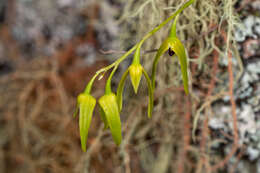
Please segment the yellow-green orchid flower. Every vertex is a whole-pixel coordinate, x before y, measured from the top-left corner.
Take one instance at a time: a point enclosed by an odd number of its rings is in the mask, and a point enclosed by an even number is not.
[[[112,92],[111,87],[111,80],[113,75],[117,68],[116,66],[111,73],[108,79],[106,84],[105,95],[102,96],[98,101],[101,108],[101,117],[105,125],[105,129],[109,127],[114,141],[118,145],[120,144],[122,139],[121,128],[121,123],[118,105],[117,102],[116,95]]]
[[[121,124],[119,112],[118,105],[116,99],[116,95],[113,93],[109,93],[111,94],[106,94],[99,99],[99,104],[104,114],[104,118],[105,126],[108,126],[110,129],[113,139],[118,146],[120,144],[122,139],[121,130]]]
[[[129,70],[129,73],[132,85],[134,89],[135,94],[137,94],[139,85],[140,83],[143,71],[143,67],[139,64],[141,63],[134,63],[131,65],[130,66],[128,70]]]
[[[138,45],[138,46],[135,53],[132,64],[129,67],[124,73],[119,83],[117,91],[117,102],[119,107],[119,111],[121,111],[122,110],[123,94],[124,85],[126,78],[128,74],[129,73],[132,85],[134,89],[135,93],[139,92],[138,91],[138,89],[142,75],[143,73],[145,77],[147,82],[149,95],[148,113],[148,117],[150,118],[152,113],[153,105],[153,93],[152,84],[148,74],[147,73],[140,63],[140,48],[142,43]]]
[[[180,63],[182,75],[183,82],[185,93],[188,94],[189,92],[188,85],[188,81],[187,62],[187,58],[184,46],[183,45],[176,35],[176,24],[178,16],[177,16],[172,26],[171,31],[169,36],[161,45],[157,52],[155,59],[153,63],[152,76],[152,82],[153,90],[155,87],[155,75],[158,62],[161,56],[168,50],[169,55],[171,56],[175,54],[177,55]]]
[[[101,97],[98,101],[101,109],[101,118],[105,125],[105,129],[109,127],[112,134],[113,139],[118,146],[121,142],[122,138],[121,125],[120,115],[119,114],[122,108],[122,98],[125,80],[129,73],[131,80],[132,85],[134,89],[135,93],[137,93],[141,78],[143,73],[145,77],[148,85],[149,96],[148,113],[148,117],[151,117],[153,106],[153,94],[155,86],[155,75],[158,62],[161,56],[168,50],[170,56],[176,54],[178,57],[180,63],[185,92],[188,94],[188,82],[187,63],[187,59],[184,46],[183,45],[176,35],[176,23],[177,19],[175,19],[171,29],[169,37],[163,42],[159,49],[157,53],[153,64],[152,75],[152,80],[150,80],[149,76],[140,63],[140,49],[143,42],[153,35],[164,26],[173,19],[186,8],[196,0],[190,0],[184,4],[175,12],[169,17],[156,27],[146,34],[140,42],[134,46],[112,64],[108,66],[97,71],[88,84],[84,92],[79,95],[77,99],[77,109],[73,116],[77,116],[76,115],[79,110],[79,126],[82,150],[86,152],[86,146],[88,134],[93,112],[96,104],[96,100],[93,96],[89,95],[94,81],[98,76],[102,77],[109,69],[114,68],[109,77],[107,81],[105,91],[105,95]],[[111,91],[111,81],[112,77],[116,70],[119,64],[129,56],[134,50],[136,50],[132,64],[128,68],[123,75],[118,86],[117,95]]]
[[[81,93],[78,97],[77,100],[77,110],[74,115],[75,117],[79,108],[79,125],[81,141],[81,146],[83,151],[85,152],[86,150],[86,145],[88,134],[88,132],[90,125],[92,117],[93,111],[95,107],[96,103],[96,99],[92,96],[90,94],[85,93]]]

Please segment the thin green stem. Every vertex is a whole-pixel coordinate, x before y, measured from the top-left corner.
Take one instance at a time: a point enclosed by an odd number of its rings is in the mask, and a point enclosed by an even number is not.
[[[143,39],[134,46],[121,57],[113,63],[106,67],[101,69],[100,70],[95,73],[97,73],[99,74],[108,70],[114,66],[120,64],[123,60],[127,58],[127,56],[131,54],[137,47],[138,44],[142,45],[143,42],[150,37],[164,26],[168,23],[175,17],[180,13],[186,8],[194,2],[196,0],[190,0],[184,4],[174,13],[159,25],[143,37]]]
[[[116,65],[113,69],[106,83],[105,92],[105,94],[110,94],[112,92],[111,87],[111,81],[114,74],[118,66]]]
[[[93,83],[98,75],[100,74],[98,73],[96,73],[92,78],[86,87],[84,91],[84,93],[89,94],[90,94],[92,87]]]
[[[174,18],[186,8],[194,2],[194,0],[191,0],[187,2],[182,6],[174,13],[159,25],[151,31],[146,35],[143,38],[140,42],[145,41],[147,39],[159,30],[165,25],[169,22]]]
[[[93,82],[97,76],[103,72],[105,72],[112,68],[112,67],[117,66],[131,54],[137,47],[139,44],[141,48],[141,46],[145,40],[146,40],[163,27],[168,23],[180,13],[186,8],[192,4],[195,0],[190,0],[184,4],[175,12],[169,17],[165,20],[159,25],[144,36],[142,40],[137,43],[129,50],[122,56],[113,63],[97,71],[95,75],[91,80],[87,87],[86,86],[85,92],[90,92]]]
[[[177,22],[179,15],[177,15],[171,27],[170,33],[169,37],[176,37],[176,28]]]
[[[140,64],[140,50],[143,42],[140,42],[137,46],[134,56],[132,64]]]

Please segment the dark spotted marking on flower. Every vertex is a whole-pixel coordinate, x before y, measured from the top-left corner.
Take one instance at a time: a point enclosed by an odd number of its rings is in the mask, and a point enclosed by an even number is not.
[[[171,57],[172,56],[176,53],[170,48],[169,48],[168,53]]]

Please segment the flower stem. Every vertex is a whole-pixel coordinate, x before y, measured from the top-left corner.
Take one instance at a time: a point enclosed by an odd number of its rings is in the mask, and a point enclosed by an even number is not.
[[[176,37],[176,26],[179,15],[177,15],[172,25],[170,32],[170,36],[168,37]]]
[[[134,56],[132,64],[140,64],[140,50],[143,42],[140,42],[137,46]]]
[[[105,94],[110,94],[112,92],[111,87],[111,81],[114,74],[118,66],[116,65],[113,69],[106,83],[105,92]]]
[[[92,78],[88,84],[87,85],[84,91],[84,93],[89,94],[90,94],[92,87],[94,81],[99,74],[100,73],[96,73]]]
[[[89,93],[91,90],[92,85],[96,77],[100,74],[107,71],[113,67],[117,66],[124,60],[139,46],[141,47],[141,46],[145,40],[146,40],[154,34],[168,23],[180,13],[186,8],[192,4],[195,0],[190,0],[184,4],[176,11],[169,17],[165,20],[159,25],[144,36],[142,40],[137,43],[129,50],[123,55],[121,57],[111,64],[99,70],[98,70],[89,83],[84,91]]]

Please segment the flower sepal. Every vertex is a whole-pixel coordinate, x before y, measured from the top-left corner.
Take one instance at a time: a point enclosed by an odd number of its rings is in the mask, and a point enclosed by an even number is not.
[[[86,150],[86,146],[88,134],[89,129],[93,113],[96,103],[96,99],[92,96],[90,94],[82,93],[77,97],[77,106],[79,110],[79,126],[81,142],[81,146],[83,151],[85,152]],[[75,113],[74,116],[76,115]]]
[[[131,65],[130,65],[129,69],[129,73],[132,85],[134,89],[135,94],[137,94],[138,90],[138,89],[142,75],[143,67],[139,64],[133,64]]]
[[[101,108],[104,114],[103,113],[104,118],[107,123],[107,125],[110,129],[114,142],[118,145],[120,145],[122,139],[121,128],[121,122],[119,112],[118,103],[117,105],[116,95],[113,93],[109,93],[104,95],[98,100],[98,101]],[[105,126],[106,128],[106,124],[105,122]]]
[[[172,56],[175,54],[177,55],[181,68],[183,82],[185,94],[186,92],[187,96],[189,92],[188,81],[188,75],[187,58],[186,54],[185,49],[181,41],[177,38],[176,33],[176,25],[178,17],[179,16],[177,16],[172,26],[169,37],[163,42],[158,50],[153,63],[152,76],[152,84],[153,90],[155,87],[155,75],[157,67],[158,62],[161,56],[168,50],[169,55]]]

